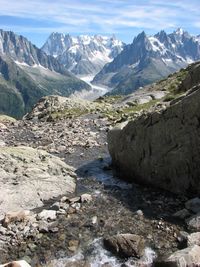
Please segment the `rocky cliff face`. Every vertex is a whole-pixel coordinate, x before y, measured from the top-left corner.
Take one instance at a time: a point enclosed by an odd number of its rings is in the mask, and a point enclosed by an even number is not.
[[[145,184],[149,184],[178,193],[199,193],[200,191],[200,134],[200,117],[199,113],[200,107],[200,63],[190,66],[188,74],[182,83],[178,86],[177,90],[182,91],[186,91],[181,97],[175,100],[171,101],[170,106],[157,110],[152,110],[127,123],[124,127],[115,128],[108,133],[108,143],[109,149],[114,165],[119,169],[121,174],[130,180]]]

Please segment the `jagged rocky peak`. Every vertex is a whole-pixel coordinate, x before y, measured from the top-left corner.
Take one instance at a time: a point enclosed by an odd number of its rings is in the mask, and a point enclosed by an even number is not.
[[[163,30],[154,35],[149,36],[144,32],[142,32],[135,37],[131,45],[126,45],[121,53],[115,57],[115,59],[106,65],[94,78],[93,82],[97,84],[103,84],[114,89],[110,94],[127,94],[134,91],[140,87],[156,81],[165,77],[171,73],[180,69],[195,61],[200,60],[200,37],[191,35],[182,29],[177,29],[177,30],[169,34]]]
[[[86,35],[72,36],[68,34],[52,33],[43,46],[42,49],[44,52],[55,57],[69,70],[74,73],[78,75],[91,74],[98,73],[105,64],[109,62],[121,52],[124,46],[123,42],[119,40],[114,36],[90,35]]]
[[[47,56],[42,50],[38,48],[34,45],[26,38],[20,35],[18,35],[13,32],[0,30],[0,55],[5,56],[3,57],[8,57],[13,60],[19,65],[22,66],[27,65],[29,66],[40,65],[52,71],[52,70],[58,72],[66,75],[67,71],[57,60],[50,56]],[[70,75],[69,72],[68,75]]]
[[[188,32],[185,31],[181,28],[176,28],[178,29],[173,32],[177,35],[183,35],[183,34]]]
[[[0,30],[0,53],[9,56],[14,59],[17,60],[25,62],[28,64],[34,64],[36,59],[30,56],[35,48],[25,37],[21,36],[18,35],[13,32]]]
[[[64,34],[56,32],[53,32],[49,37],[47,41],[42,48],[43,51],[47,54],[51,55],[55,57],[57,57],[57,55],[62,54],[64,50],[71,46],[73,41],[72,40],[71,36],[68,34]]]

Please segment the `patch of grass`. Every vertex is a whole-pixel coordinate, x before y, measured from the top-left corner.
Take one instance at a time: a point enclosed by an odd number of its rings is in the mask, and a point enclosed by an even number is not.
[[[53,112],[50,114],[50,119],[55,120],[57,120],[67,118],[76,118],[89,113],[89,110],[88,109],[84,109],[72,108],[73,109],[68,109],[60,110]]]
[[[135,116],[137,112],[139,112],[143,110],[147,110],[151,108],[154,105],[159,102],[160,102],[160,99],[155,99],[157,100],[152,100],[147,103],[142,104],[138,104],[134,106],[125,107],[120,109],[112,109],[104,113],[104,117],[106,117],[110,120],[114,122],[121,122],[126,120]]]
[[[122,99],[124,97],[121,95],[107,95],[105,96],[99,97],[99,98],[94,101],[94,102],[98,103],[102,103],[113,104]]]

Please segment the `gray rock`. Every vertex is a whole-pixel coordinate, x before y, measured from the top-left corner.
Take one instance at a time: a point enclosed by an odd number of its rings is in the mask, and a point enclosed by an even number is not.
[[[180,210],[173,214],[173,216],[181,219],[184,219],[191,216],[191,214],[187,209],[183,209],[181,210]]]
[[[173,254],[166,259],[160,262],[155,263],[155,267],[190,267],[198,265],[199,267],[200,261],[200,247],[196,245],[195,245],[179,251],[178,251]]]
[[[44,221],[52,220],[56,220],[57,216],[56,218],[56,211],[54,210],[44,210],[38,214],[37,217],[38,220],[46,220]]]
[[[123,258],[132,257],[140,258],[144,254],[145,244],[144,238],[138,235],[132,234],[121,234],[107,238],[104,239],[104,245],[106,249],[107,249],[118,256]]]
[[[198,213],[198,214],[191,217],[186,220],[186,224],[187,224],[189,230],[200,231],[200,213]]]
[[[178,235],[177,240],[184,245],[188,244],[187,243],[188,238],[189,234],[188,233],[184,231],[180,231],[180,233]]]
[[[189,235],[188,234],[187,241],[188,246],[196,245],[200,246],[200,232],[195,232],[197,233],[193,233]]]
[[[190,210],[195,213],[196,213],[200,212],[200,198],[196,197],[197,198],[194,198],[190,200],[185,203],[185,207],[189,210]]]
[[[159,109],[155,108],[129,122],[125,127],[115,128],[108,132],[108,147],[114,164],[124,178],[140,183],[153,185],[176,193],[200,193],[200,129],[198,120],[200,107],[200,87],[198,86],[196,91],[183,97],[179,102],[166,108]]]
[[[0,234],[5,235],[7,231],[7,229],[5,227],[1,226],[0,227]]]
[[[58,158],[42,150],[35,149],[28,147],[2,147],[0,151],[0,187],[3,188],[0,195],[0,215],[9,211],[23,209],[31,209],[37,207],[42,206],[44,201],[62,194],[71,193],[75,191],[75,179],[71,176],[75,176],[74,169],[66,164]]]
[[[92,201],[92,196],[89,194],[85,194],[87,193],[81,195],[81,203],[83,203],[87,202],[87,203]]]
[[[53,210],[58,211],[60,208],[60,204],[61,203],[57,202],[55,203],[50,207],[52,211]]]
[[[46,222],[40,222],[38,226],[38,229],[40,233],[48,233],[49,231],[48,223]]]
[[[7,212],[5,215],[3,221],[2,219],[2,224],[4,227],[8,227],[10,225],[8,224],[19,222],[23,222],[29,220],[31,213],[29,210],[20,210],[22,211],[14,212]]]

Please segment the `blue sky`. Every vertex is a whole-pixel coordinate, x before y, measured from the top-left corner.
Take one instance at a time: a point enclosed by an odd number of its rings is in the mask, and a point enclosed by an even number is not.
[[[70,33],[74,35],[81,34],[114,34],[125,42],[130,43],[135,35],[144,30],[148,34],[153,34],[163,29],[170,33],[177,28],[181,27],[193,34],[200,34],[200,23],[199,0],[170,0],[166,1],[160,0],[142,0],[138,1],[134,0],[68,0],[0,0],[0,28],[7,30],[11,30],[17,33],[25,36],[35,44],[40,47],[45,41],[51,32],[57,32]]]

